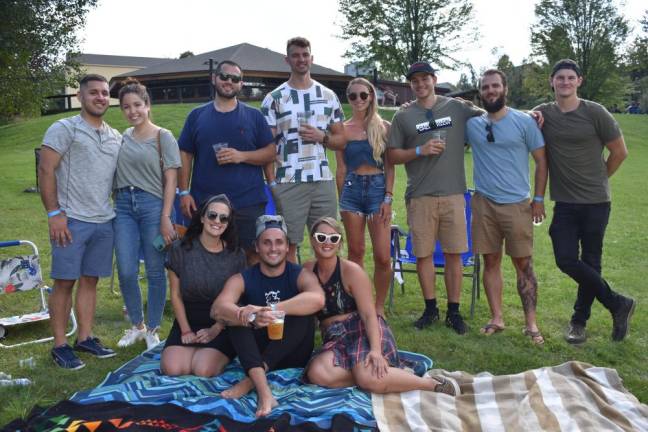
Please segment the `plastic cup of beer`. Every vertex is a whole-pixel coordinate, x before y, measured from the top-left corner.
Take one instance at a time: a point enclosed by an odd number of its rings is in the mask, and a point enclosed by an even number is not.
[[[268,326],[268,336],[270,340],[279,340],[283,339],[284,325],[285,315],[285,311],[275,310],[271,312],[273,313],[274,319]]]
[[[447,132],[446,130],[434,130],[436,131],[432,131],[432,139],[438,140],[443,142],[444,146],[446,142]]]

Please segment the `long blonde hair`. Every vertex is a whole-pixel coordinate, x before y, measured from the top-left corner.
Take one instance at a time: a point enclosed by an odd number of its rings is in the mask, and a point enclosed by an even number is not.
[[[382,156],[386,148],[386,130],[383,120],[379,114],[377,109],[376,92],[374,87],[371,82],[364,78],[358,77],[350,81],[347,87],[347,94],[348,94],[351,86],[357,84],[365,86],[372,97],[366,112],[365,115],[365,120],[367,131],[367,138],[373,150],[373,157],[376,162],[381,162]]]

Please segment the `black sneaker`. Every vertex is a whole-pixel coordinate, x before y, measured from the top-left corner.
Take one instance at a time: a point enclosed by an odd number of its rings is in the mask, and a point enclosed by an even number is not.
[[[111,349],[105,347],[101,344],[99,339],[95,337],[88,337],[87,339],[81,342],[77,341],[74,346],[74,350],[90,353],[98,358],[109,358],[115,356],[116,352]]]
[[[612,340],[615,341],[622,341],[628,333],[630,320],[634,311],[637,302],[631,298],[620,296],[620,305],[612,314],[613,323]]]
[[[457,312],[458,313],[450,313],[446,315],[445,323],[447,327],[451,328],[457,333],[461,335],[467,333],[467,326],[464,321],[461,315]]]
[[[585,329],[585,325],[577,322],[570,322],[568,329],[564,336],[567,343],[574,344],[579,344],[584,343],[587,339],[586,331]]]
[[[421,330],[431,325],[439,320],[439,310],[435,308],[432,312],[424,311],[423,315],[416,321],[415,320],[414,326],[417,330]]]
[[[59,367],[66,369],[73,370],[77,370],[85,367],[85,363],[78,358],[72,349],[67,343],[63,345],[58,347],[54,347],[51,351],[52,358]]]

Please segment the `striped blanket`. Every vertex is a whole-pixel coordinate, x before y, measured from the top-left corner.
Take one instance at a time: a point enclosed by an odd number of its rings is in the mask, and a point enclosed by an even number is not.
[[[443,394],[414,391],[400,394],[372,395],[374,413],[380,431],[472,431],[648,431],[648,406],[641,403],[623,387],[621,379],[614,369],[595,367],[581,362],[568,362],[557,366],[540,368],[513,375],[494,376],[488,373],[483,373],[473,376],[466,373],[435,370],[429,374],[439,374],[454,378],[459,382],[462,395],[456,398]]]

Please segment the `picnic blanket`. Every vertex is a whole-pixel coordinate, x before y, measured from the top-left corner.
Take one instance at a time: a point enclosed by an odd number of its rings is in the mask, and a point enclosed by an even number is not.
[[[456,398],[437,393],[413,391],[400,394],[372,395],[372,401],[378,427],[381,432],[402,431],[600,431],[648,431],[648,406],[641,403],[623,387],[621,379],[614,369],[593,366],[579,362],[567,362],[557,366],[540,368],[513,375],[494,376],[488,373],[483,373],[473,376],[466,373],[437,370],[429,372],[455,378],[459,383],[463,395]]]
[[[230,387],[244,377],[244,373],[238,362],[231,363],[219,377],[205,378],[194,376],[168,377],[160,374],[159,363],[162,344],[153,350],[145,352],[108,375],[98,387],[78,392],[72,396],[71,401],[86,404],[116,401],[138,404],[175,404],[196,413],[206,413],[248,423],[256,421],[256,393],[252,392],[239,400],[221,399],[220,392]],[[292,425],[310,421],[322,429],[330,429],[334,417],[342,415],[352,419],[360,430],[374,430],[376,425],[372,409],[371,396],[355,387],[336,389],[328,389],[314,385],[303,384],[300,380],[302,369],[293,368],[268,373],[268,380],[279,406],[272,411],[269,418],[276,418],[288,413]],[[400,351],[401,358],[420,376],[432,366],[432,360],[421,354]]]

